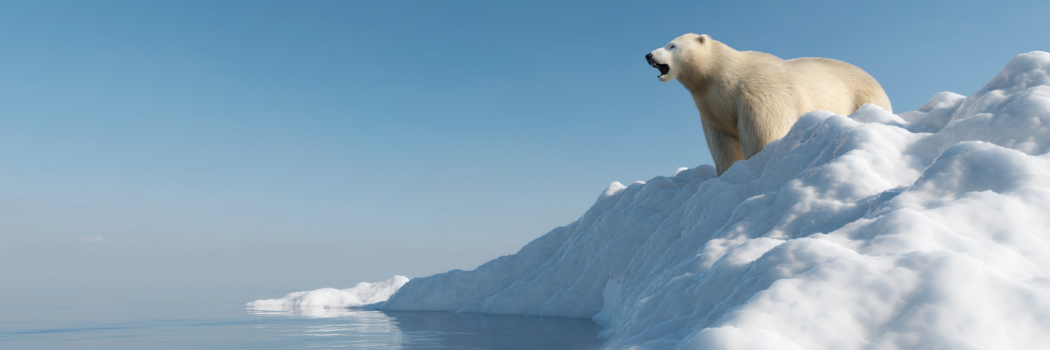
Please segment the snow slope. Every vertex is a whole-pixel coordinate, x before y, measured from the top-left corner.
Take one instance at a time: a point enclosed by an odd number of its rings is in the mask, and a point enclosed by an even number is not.
[[[387,310],[430,310],[591,318],[605,324],[608,349],[1038,349],[1050,344],[1050,140],[1050,53],[1033,52],[1017,56],[988,85],[970,97],[941,92],[918,110],[897,115],[869,105],[847,117],[818,111],[803,116],[788,134],[748,161],[738,162],[719,179],[710,165],[676,171],[676,175],[625,186],[614,182],[579,220],[538,238],[513,255],[500,257],[471,271],[458,270],[411,280],[377,308]]]
[[[804,115],[785,137],[771,144],[752,159],[738,162],[718,179],[712,166],[678,169],[674,175],[625,186],[613,182],[580,220],[538,238],[513,255],[500,257],[471,271],[457,270],[405,282],[400,275],[379,285],[365,284],[346,290],[325,289],[248,303],[255,309],[285,309],[308,305],[352,306],[390,299],[367,306],[383,310],[427,310],[590,318],[607,326],[604,335],[608,349],[1044,349],[1050,339],[1050,57],[1045,51],[1018,55],[986,87],[969,97],[940,92],[918,110],[896,115],[868,105],[848,117],[819,111]]]

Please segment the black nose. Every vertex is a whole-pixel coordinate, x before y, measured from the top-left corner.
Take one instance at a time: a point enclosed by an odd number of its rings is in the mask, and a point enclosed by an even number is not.
[[[645,56],[647,63],[649,63],[651,66],[653,61],[652,57],[652,54],[650,53]]]

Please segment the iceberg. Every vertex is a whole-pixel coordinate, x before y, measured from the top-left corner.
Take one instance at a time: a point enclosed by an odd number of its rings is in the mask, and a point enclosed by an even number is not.
[[[535,239],[513,255],[499,257],[471,271],[458,270],[409,280],[385,300],[364,306],[376,310],[432,311],[590,318],[605,326],[602,336],[606,349],[1040,349],[1050,342],[1050,52],[1018,54],[986,87],[968,97],[944,91],[916,110],[896,115],[870,104],[847,116],[818,111],[803,115],[789,133],[749,160],[737,162],[719,178],[708,164],[629,185],[612,183],[580,219]]]

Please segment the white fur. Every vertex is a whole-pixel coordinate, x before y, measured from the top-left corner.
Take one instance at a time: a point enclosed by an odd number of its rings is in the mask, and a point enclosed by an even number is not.
[[[738,160],[747,159],[756,154],[768,143],[785,135],[801,114],[817,110],[824,110],[839,114],[850,114],[867,102],[891,111],[890,101],[876,80],[858,67],[837,60],[822,58],[802,58],[783,60],[767,53],[748,51],[738,51],[705,35],[686,34],[651,52],[653,61],[670,66],[668,72],[657,77],[662,81],[678,80],[689,90],[700,113],[705,135],[719,176]]]

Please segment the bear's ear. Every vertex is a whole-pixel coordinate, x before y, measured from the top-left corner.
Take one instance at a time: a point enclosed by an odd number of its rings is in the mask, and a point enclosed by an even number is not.
[[[700,44],[704,44],[711,38],[706,34],[701,34],[703,35],[699,35],[697,39],[698,40]]]

